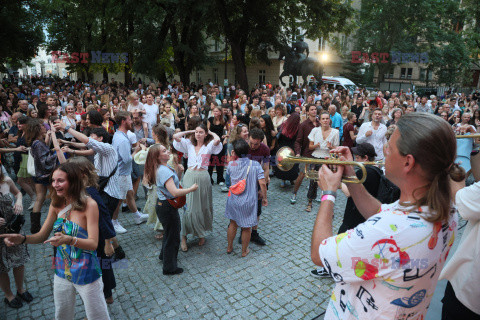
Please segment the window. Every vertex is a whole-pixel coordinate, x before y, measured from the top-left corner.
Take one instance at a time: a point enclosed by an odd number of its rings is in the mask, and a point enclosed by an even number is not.
[[[218,84],[218,68],[213,68],[213,80],[214,84]]]
[[[386,79],[393,78],[394,76],[394,66],[393,66],[384,74],[384,78]]]
[[[321,37],[319,40],[318,51],[324,51],[326,48],[327,41],[323,39],[325,38]]]
[[[412,77],[413,68],[401,68],[401,73],[400,78],[403,79],[411,79]]]
[[[216,52],[220,51],[219,46],[219,42],[218,40],[214,40],[214,51]]]
[[[432,80],[433,74],[432,76],[432,72],[427,70],[427,69],[422,68],[421,70],[420,68],[420,73],[419,78],[420,80],[424,81],[427,79],[426,76],[427,78],[427,74],[428,72],[428,80]]]
[[[265,83],[266,75],[266,70],[259,70],[259,76],[258,80],[259,78],[258,82],[261,83]]]

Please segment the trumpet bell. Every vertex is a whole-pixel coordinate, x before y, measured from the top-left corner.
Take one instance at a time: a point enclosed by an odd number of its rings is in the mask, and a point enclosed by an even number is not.
[[[286,146],[284,147],[283,147],[278,150],[276,155],[277,159],[277,166],[280,170],[284,171],[288,171],[292,169],[295,163],[291,161],[288,160],[295,156],[294,151],[290,148]]]

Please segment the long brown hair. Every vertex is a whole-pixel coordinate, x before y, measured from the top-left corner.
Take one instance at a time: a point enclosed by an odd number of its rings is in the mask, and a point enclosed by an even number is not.
[[[453,131],[447,122],[439,117],[425,113],[412,113],[402,116],[396,124],[400,134],[400,138],[397,141],[396,145],[400,154],[403,156],[410,154],[421,167],[427,176],[429,183],[427,193],[416,200],[415,207],[428,206],[430,214],[423,218],[430,222],[443,222],[447,221],[450,215],[450,209],[453,197],[450,186],[450,177],[455,181],[460,181],[464,179],[465,175],[463,170],[454,162],[456,158],[456,140]]]
[[[163,124],[159,123],[152,128],[152,133],[156,136],[158,141],[155,141],[163,145],[168,148],[170,145],[168,133],[165,126]]]
[[[148,151],[145,164],[144,175],[144,181],[149,185],[155,185],[156,183],[156,173],[157,169],[160,164],[159,160],[158,160],[160,153],[162,144],[155,144],[150,147]],[[166,147],[167,149],[167,146],[163,146]]]
[[[39,138],[41,136],[42,132],[43,120],[36,118],[30,118],[27,122],[25,126],[24,133],[25,131],[25,138],[27,146],[31,146],[33,142]]]
[[[77,156],[79,157],[74,157],[67,160],[67,162],[72,163],[76,165],[78,169],[84,177],[84,180],[86,184],[86,187],[93,187],[98,188],[98,176],[96,172],[96,169],[92,162],[90,161],[86,158],[82,156]]]
[[[58,170],[65,172],[67,175],[67,179],[69,183],[69,187],[66,193],[69,198],[71,198],[72,210],[84,211],[86,207],[87,201],[87,195],[86,195],[84,178],[81,172],[76,164],[72,162],[65,162],[57,167],[54,172]],[[52,200],[51,205],[56,208],[61,208],[65,203],[65,198],[58,196],[55,189],[51,185],[50,189],[51,199]]]

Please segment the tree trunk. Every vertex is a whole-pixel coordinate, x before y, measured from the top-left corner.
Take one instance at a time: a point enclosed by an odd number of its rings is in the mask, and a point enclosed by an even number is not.
[[[106,67],[104,67],[103,70],[103,80],[107,82],[108,84],[108,81],[109,75]]]
[[[233,60],[234,63],[237,80],[241,88],[247,92],[248,90],[248,81],[245,62],[244,60],[245,58],[244,54],[242,54],[242,50],[240,46],[240,44],[230,40]]]
[[[380,88],[380,83],[384,81],[384,76],[385,72],[387,72],[390,68],[390,64],[385,64],[379,63],[381,64],[377,64],[378,68],[378,70],[377,83],[376,83],[378,88]]]

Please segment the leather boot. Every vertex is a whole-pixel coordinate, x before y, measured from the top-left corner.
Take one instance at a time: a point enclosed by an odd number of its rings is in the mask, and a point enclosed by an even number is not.
[[[31,226],[31,230],[30,228],[31,234],[34,234],[40,231],[41,227],[40,221],[41,219],[41,213],[39,212],[31,212],[30,216]]]

